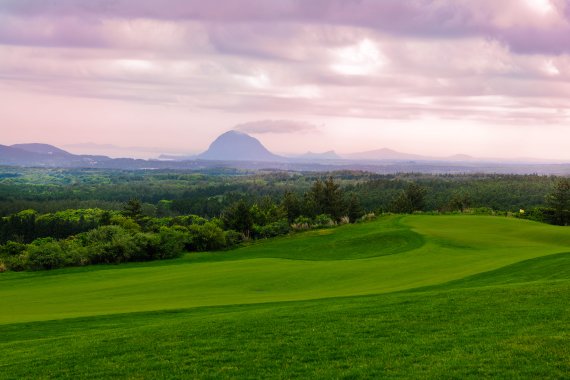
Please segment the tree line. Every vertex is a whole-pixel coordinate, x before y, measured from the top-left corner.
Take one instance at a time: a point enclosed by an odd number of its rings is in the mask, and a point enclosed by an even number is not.
[[[269,196],[250,204],[241,198],[222,211],[218,217],[206,218],[196,215],[161,217],[151,217],[143,213],[143,204],[137,199],[128,200],[121,211],[113,211],[97,209],[69,210],[47,214],[40,214],[33,210],[26,210],[0,219],[0,270],[36,270],[105,263],[117,263],[174,258],[187,251],[209,251],[230,248],[246,240],[265,238],[286,234],[294,230],[333,226],[342,223],[356,222],[364,213],[355,195],[347,196],[332,177],[325,180],[317,180],[302,198],[291,192],[285,193],[280,202],[273,202]]]
[[[186,251],[209,251],[231,248],[247,240],[267,238],[287,234],[293,231],[328,227],[370,219],[374,214],[362,206],[360,194],[353,191],[346,191],[332,176],[325,179],[316,179],[307,191],[300,195],[296,192],[286,191],[278,201],[269,196],[256,199],[238,198],[214,217],[210,218],[198,215],[150,216],[144,212],[144,205],[139,199],[132,199],[125,203],[121,210],[83,209],[74,209],[44,214],[31,210],[25,210],[0,219],[0,270],[36,270],[95,264],[153,260],[179,257]],[[519,211],[515,216],[560,225],[570,225],[570,179],[560,179],[546,198],[544,206]],[[408,182],[406,187],[393,195],[387,211],[398,213],[411,213],[429,210],[426,200],[429,189],[415,182]],[[468,193],[457,192],[447,202],[446,211],[457,212],[466,212],[470,210],[471,201]]]

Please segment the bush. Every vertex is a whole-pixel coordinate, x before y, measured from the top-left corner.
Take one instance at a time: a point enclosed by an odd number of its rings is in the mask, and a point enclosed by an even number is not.
[[[295,219],[293,224],[291,226],[292,229],[297,231],[308,230],[311,228],[311,219],[308,218],[303,216],[300,216]]]
[[[193,250],[200,251],[207,251],[220,249],[226,247],[226,243],[224,231],[219,226],[212,222],[208,222],[202,225],[190,225],[189,230],[192,240],[191,247],[192,245]]]
[[[67,258],[67,265],[72,266],[82,266],[86,265],[91,264],[88,252],[88,248],[83,246],[75,236],[59,242],[62,249],[66,254]]]
[[[32,270],[45,270],[61,268],[68,264],[66,256],[59,243],[55,240],[42,238],[36,240],[27,247],[28,259],[28,267]]]
[[[133,250],[128,257],[129,261],[138,262],[143,261],[147,261],[152,260],[160,255],[159,253],[160,239],[158,235],[150,233],[137,233],[132,236],[132,248]]]
[[[262,226],[256,225],[254,227],[254,236],[257,238],[268,238],[286,234],[289,233],[290,229],[287,219],[283,219],[276,222],[271,223],[267,225]]]
[[[225,232],[226,247],[234,247],[238,245],[244,241],[246,236],[241,233],[234,230],[229,230]]]
[[[336,225],[335,221],[329,215],[325,214],[320,214],[322,215],[318,215],[315,219],[315,225],[318,227],[331,227]]]
[[[157,238],[158,244],[156,248],[156,254],[150,257],[154,259],[167,259],[180,257],[184,252],[184,247],[192,241],[190,235],[182,229],[165,227],[162,227],[159,232]]]
[[[9,270],[18,272],[19,271],[23,271],[29,269],[28,264],[28,258],[27,253],[23,253],[21,254],[16,256],[8,257],[4,258],[4,263]]]
[[[494,215],[496,214],[494,210],[488,207],[477,207],[479,208],[475,208],[471,209],[471,213],[477,215]]]
[[[139,224],[134,221],[133,219],[126,217],[122,215],[114,215],[111,219],[111,225],[118,226],[124,229],[125,230],[137,232],[141,229]]]
[[[86,243],[85,245],[88,249],[88,253],[90,262],[96,264],[104,263],[105,264],[127,262],[136,251],[136,246],[133,237],[124,228],[114,225],[109,226],[104,226],[86,233]]]
[[[16,242],[12,241],[8,241],[5,245],[0,245],[0,256],[16,256],[22,254],[26,249],[26,244]]]
[[[376,218],[377,218],[375,213],[369,213],[364,215],[357,221],[360,222],[366,222],[376,220]]]

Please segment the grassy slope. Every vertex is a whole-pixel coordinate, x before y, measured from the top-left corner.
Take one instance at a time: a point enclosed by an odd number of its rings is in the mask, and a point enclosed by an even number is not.
[[[95,267],[36,273],[0,274],[0,378],[45,377],[95,377],[117,375],[128,377],[164,378],[198,376],[293,377],[381,376],[449,378],[490,376],[501,377],[563,378],[570,370],[569,318],[570,254],[553,254],[570,250],[570,232],[566,229],[517,220],[496,218],[411,216],[401,220],[393,216],[374,223],[282,238],[229,252],[189,256],[182,260],[113,267]],[[382,244],[392,238],[393,245]]]
[[[157,378],[221,377],[320,378],[356,377],[457,378],[565,378],[570,371],[570,346],[569,342],[570,308],[567,299],[570,289],[568,274],[570,257],[569,253],[529,260],[462,280],[462,290],[452,283],[413,292],[293,302],[199,308],[171,311],[138,313],[8,325],[0,326],[0,378],[39,378],[43,377],[84,378],[108,377]]]
[[[406,218],[388,217],[374,223],[308,233],[264,242],[237,250],[214,254],[190,255],[185,259],[152,264],[93,267],[50,272],[3,274],[0,278],[0,323],[35,321],[85,316],[206,306],[298,300],[383,293],[442,283],[504,266],[526,259],[566,251],[570,246],[568,229],[523,221],[490,217],[460,217],[411,216]],[[397,248],[384,244],[383,240],[392,240]]]

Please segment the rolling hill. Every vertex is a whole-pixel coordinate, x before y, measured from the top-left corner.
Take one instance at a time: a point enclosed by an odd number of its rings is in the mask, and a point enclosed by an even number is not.
[[[85,378],[113,376],[145,378],[208,377],[420,377],[424,378],[505,377],[561,378],[570,370],[568,360],[570,315],[566,297],[570,289],[570,234],[566,228],[495,216],[387,216],[375,222],[310,232],[260,242],[233,251],[187,255],[184,259],[151,263],[75,268],[49,272],[0,274],[0,378],[44,377]]]

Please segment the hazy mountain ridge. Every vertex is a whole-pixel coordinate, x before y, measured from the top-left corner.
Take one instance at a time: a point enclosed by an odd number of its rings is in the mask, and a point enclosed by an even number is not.
[[[306,152],[306,153],[299,156],[293,157],[297,159],[312,160],[310,159],[319,160],[340,160],[343,158],[337,154],[334,150],[324,152],[320,153],[316,153],[311,151]]]
[[[85,167],[94,166],[103,161],[112,160],[108,157],[104,156],[80,155],[76,155],[49,144],[33,143],[26,144],[15,144],[11,146],[0,145],[0,165],[30,166],[51,167]]]
[[[288,158],[274,154],[255,138],[239,131],[228,131],[213,141],[207,150],[199,155],[187,156],[161,155],[161,159],[112,158],[100,155],[83,155],[73,154],[52,145],[35,143],[8,146],[0,144],[0,165],[21,166],[76,168],[133,169],[172,169],[205,170],[216,168],[231,168],[241,170],[261,170],[313,171],[358,170],[385,174],[403,172],[412,172],[438,174],[449,173],[482,173],[547,174],[570,175],[570,163],[519,161],[508,161],[495,159],[481,159],[462,154],[446,157],[430,157],[400,152],[387,148],[352,154],[340,155],[333,151],[318,153],[309,152],[300,156]]]

